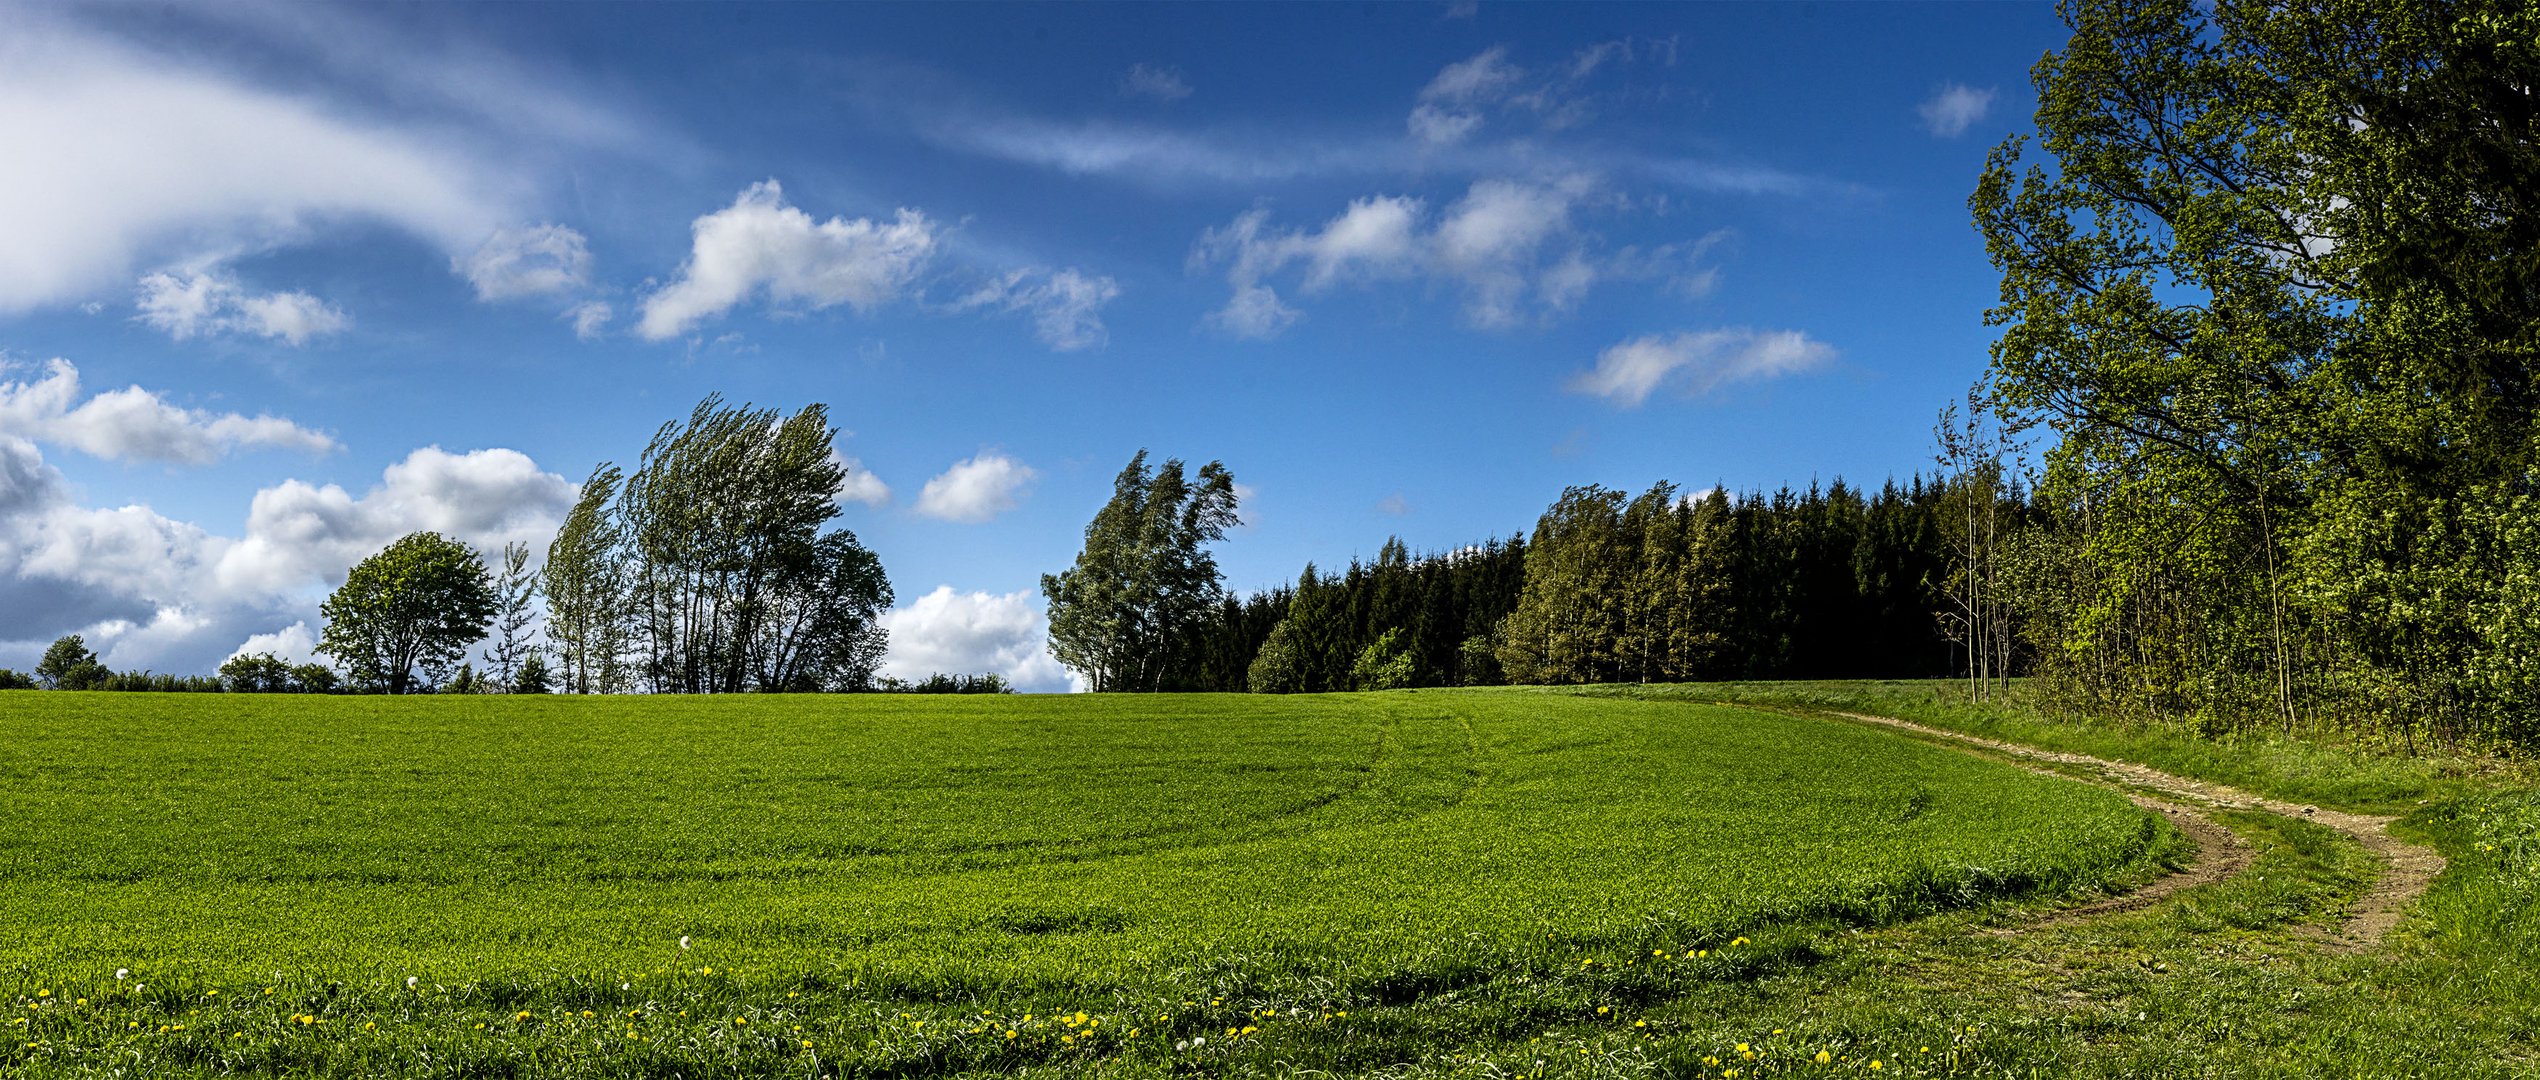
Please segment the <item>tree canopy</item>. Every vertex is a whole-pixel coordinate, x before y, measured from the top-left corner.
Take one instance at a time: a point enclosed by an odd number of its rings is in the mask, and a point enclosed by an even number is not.
[[[393,695],[436,686],[485,634],[497,611],[498,599],[492,577],[473,549],[433,531],[411,533],[354,566],[343,584],[320,607],[327,624],[316,650],[339,660],[357,681],[378,685]]]
[[[1086,527],[1084,546],[1070,570],[1041,579],[1049,610],[1051,650],[1062,663],[1081,674],[1095,691],[1163,689],[1185,645],[1184,635],[1202,621],[1222,598],[1221,574],[1208,547],[1237,522],[1237,497],[1231,472],[1214,460],[1189,477],[1178,458],[1152,469],[1142,448],[1115,479],[1113,496]]]

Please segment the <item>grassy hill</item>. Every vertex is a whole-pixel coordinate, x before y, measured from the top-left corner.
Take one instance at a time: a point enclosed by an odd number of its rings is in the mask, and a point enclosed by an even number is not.
[[[17,1001],[0,1071],[311,1071],[474,1075],[937,1074],[1047,1066],[1093,1072],[1423,1066],[1502,1073],[1640,1068],[1727,1053],[1736,1033],[1667,1018],[1666,1005],[1808,966],[1848,929],[2015,898],[2060,895],[2145,876],[2181,845],[2169,825],[2109,792],[1824,719],[1697,704],[1501,692],[1272,697],[346,698],[13,693],[0,706],[0,1001]]]

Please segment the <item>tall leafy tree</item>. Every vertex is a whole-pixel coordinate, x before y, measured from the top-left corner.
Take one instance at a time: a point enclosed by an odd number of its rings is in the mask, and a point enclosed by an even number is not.
[[[790,553],[766,589],[766,609],[754,630],[759,636],[752,649],[755,686],[763,690],[797,692],[869,690],[887,647],[887,632],[877,620],[892,604],[893,590],[878,559],[843,528],[820,536],[807,551]]]
[[[88,669],[102,666],[96,654],[87,647],[81,634],[70,634],[59,638],[49,646],[33,672],[44,689],[81,688],[88,680],[85,676]]]
[[[558,688],[568,693],[610,692],[624,688],[630,607],[625,528],[614,507],[623,475],[614,465],[602,463],[581,486],[576,503],[550,545],[540,583],[547,600],[547,636],[557,663]]]
[[[1061,662],[1084,676],[1095,691],[1151,691],[1163,688],[1181,660],[1187,636],[1206,620],[1222,599],[1221,575],[1207,545],[1222,540],[1225,530],[1237,522],[1237,499],[1231,473],[1214,460],[1189,477],[1178,458],[1152,469],[1142,448],[1115,479],[1115,493],[1087,527],[1084,547],[1070,570],[1041,579],[1049,610],[1051,650]]]
[[[780,639],[767,631],[780,605],[779,584],[817,558],[820,526],[835,516],[846,467],[832,448],[838,432],[827,423],[825,406],[813,403],[792,414],[725,405],[718,395],[702,400],[685,423],[669,422],[659,430],[621,492],[619,506],[630,549],[633,611],[642,650],[642,675],[655,691],[699,693],[753,689],[766,666],[761,651]]]
[[[316,650],[336,658],[358,680],[398,695],[434,685],[465,656],[470,645],[484,637],[500,603],[491,576],[474,551],[465,544],[427,531],[409,534],[351,568],[345,582],[320,607],[327,624]]]

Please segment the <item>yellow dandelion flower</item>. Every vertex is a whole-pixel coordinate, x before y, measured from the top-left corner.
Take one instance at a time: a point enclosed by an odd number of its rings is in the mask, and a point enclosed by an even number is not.
[[[1814,1055],[1812,1060],[1818,1064],[1829,1064],[1832,1059],[1830,1052],[1825,1050],[1821,1050]]]
[[[1007,1029],[1004,1036],[1009,1040],[1017,1038],[1018,1032],[1014,1029]]]

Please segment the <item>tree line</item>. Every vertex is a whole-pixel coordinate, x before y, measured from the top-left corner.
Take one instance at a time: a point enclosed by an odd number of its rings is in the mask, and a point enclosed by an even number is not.
[[[1226,592],[1203,545],[1223,536],[1220,530],[1126,526],[1138,521],[1233,520],[1232,477],[1212,461],[1194,489],[1178,460],[1150,470],[1143,451],[1117,479],[1113,499],[1096,517],[1074,569],[1045,580],[1054,652],[1098,689],[1285,693],[1529,683],[1934,676],[1957,670],[1974,647],[1939,614],[1958,565],[1951,527],[1970,498],[1983,498],[1989,515],[2024,521],[2028,491],[2012,485],[1975,497],[1967,486],[1915,478],[1867,494],[1844,484],[1732,496],[1715,489],[1693,496],[1664,481],[1635,496],[1599,486],[1569,488],[1540,518],[1533,532],[1416,556],[1397,537],[1336,573],[1307,565],[1296,583],[1237,597]],[[1222,490],[1222,503],[1201,504],[1202,490]]]

